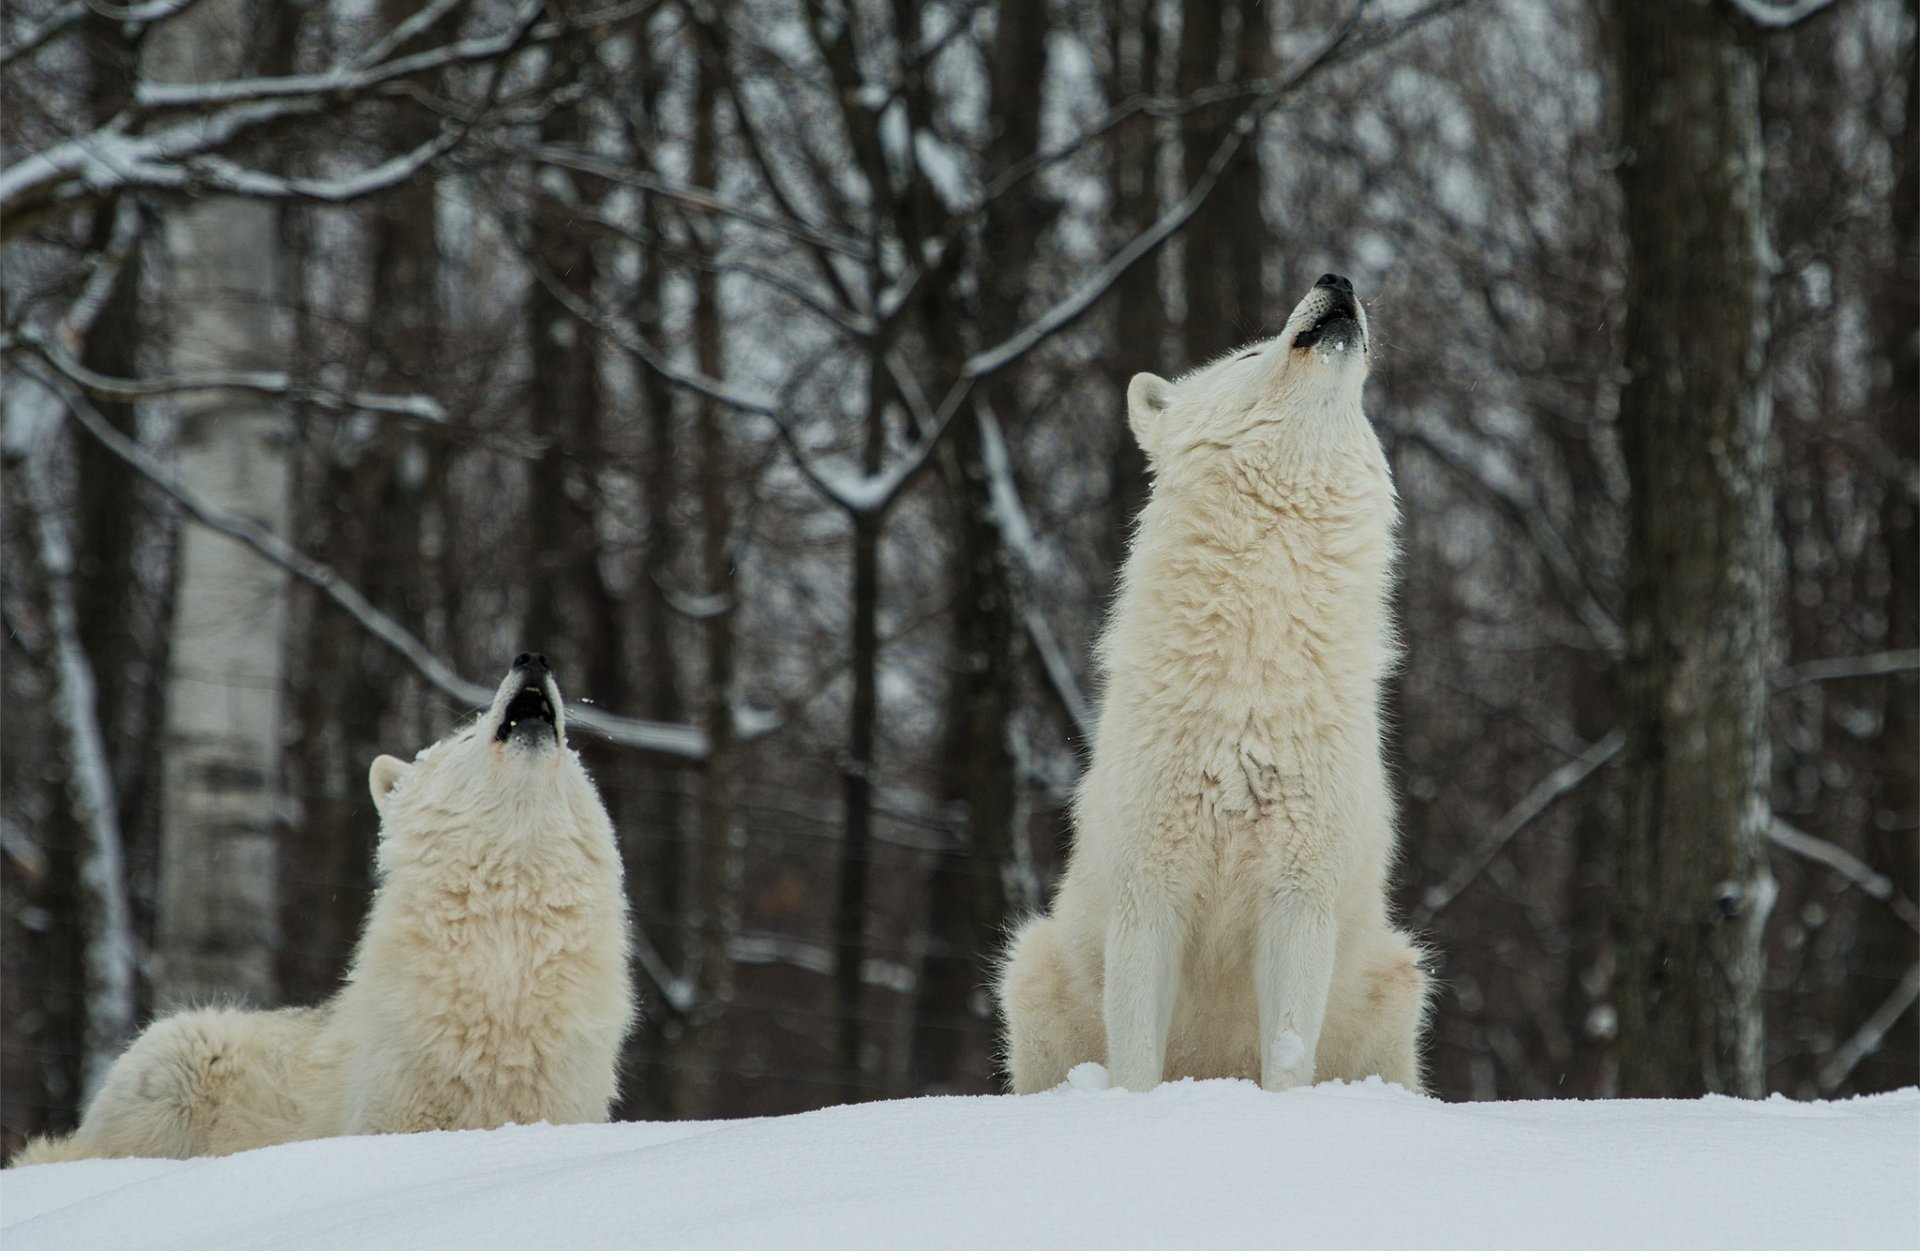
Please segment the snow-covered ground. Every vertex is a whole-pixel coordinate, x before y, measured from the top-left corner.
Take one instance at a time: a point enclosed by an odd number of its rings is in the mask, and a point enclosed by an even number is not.
[[[9,1251],[113,1249],[614,1248],[1247,1247],[1592,1248],[1914,1248],[1920,1245],[1920,1090],[1823,1105],[1785,1101],[1441,1103],[1373,1082],[1272,1095],[1238,1082],[1177,1083],[1140,1095],[1108,1090],[1096,1066],[1082,1066],[1072,1086],[1043,1096],[908,1099],[751,1121],[553,1127],[308,1142],[200,1162],[98,1161],[0,1173],[0,1243]]]

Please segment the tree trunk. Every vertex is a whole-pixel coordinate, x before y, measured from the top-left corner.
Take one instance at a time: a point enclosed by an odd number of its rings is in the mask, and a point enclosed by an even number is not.
[[[165,1004],[239,997],[264,1005],[277,1001],[276,846],[283,632],[288,596],[285,576],[236,543],[198,527],[186,527],[180,539],[165,723],[156,997]],[[281,320],[286,301],[278,211],[272,203],[211,197],[168,210],[165,235],[173,266],[171,366],[176,371],[274,368],[286,355]],[[291,423],[283,403],[242,393],[193,393],[179,397],[178,477],[199,497],[283,534],[287,528]],[[147,76],[157,82],[213,80],[244,74],[251,9],[237,0],[206,0],[150,34]]]
[[[934,922],[916,1017],[917,1034],[961,1028],[973,1018],[974,988],[985,984],[1012,911],[1017,774],[1009,733],[1019,699],[1023,654],[1014,571],[995,517],[981,422],[969,413],[951,431],[940,463],[957,516],[954,688],[950,704],[949,755],[961,765],[956,782],[966,815],[964,870],[944,856],[930,876]],[[995,343],[1018,330],[1032,281],[1031,259],[1051,220],[1051,205],[1032,192],[1030,183],[993,201],[983,223],[977,252],[979,341]],[[1045,5],[1009,5],[1001,10],[992,60],[991,104],[997,123],[987,151],[987,168],[1002,171],[1038,149],[1040,96],[1031,86],[1044,79],[1050,21]],[[976,398],[1015,432],[1022,427],[1018,368],[988,379]],[[929,308],[928,339],[959,358],[960,328],[947,322],[947,310],[960,296],[950,291]],[[955,873],[963,871],[971,901],[971,935],[953,929],[960,919],[944,892],[958,889]],[[928,1058],[944,1055],[957,1064],[966,1053],[964,1034],[952,1039],[929,1038]],[[916,1065],[922,1086],[953,1088],[961,1073],[937,1071],[923,1057]]]
[[[736,678],[736,593],[730,496],[732,465],[721,407],[702,396],[697,421],[702,523],[702,566],[709,612],[705,622],[707,683],[705,724],[710,748],[700,787],[700,825],[687,944],[694,972],[694,1002],[679,1059],[676,1115],[683,1119],[709,1115],[713,1074],[721,1059],[734,982],[730,942],[738,927],[739,850],[734,811],[739,749],[733,715]],[[716,113],[719,94],[717,52],[702,45],[694,104],[696,114],[690,174],[695,186],[713,186],[717,162]],[[721,377],[721,314],[716,277],[704,268],[695,277],[694,339],[698,369],[712,377]]]
[[[865,935],[871,843],[871,794],[877,731],[879,646],[878,623],[880,596],[879,545],[885,516],[880,510],[853,514],[851,610],[852,678],[847,757],[842,773],[843,831],[835,922],[836,953],[834,971],[837,1060],[842,1101],[855,1102],[862,1097],[861,1049],[864,988],[862,972],[866,954]],[[880,468],[885,438],[884,412],[889,398],[882,358],[885,346],[876,344],[870,354],[863,467],[870,476]]]
[[[1764,842],[1770,821],[1767,705],[1770,625],[1771,495],[1766,459],[1771,410],[1767,372],[1769,274],[1762,198],[1758,52],[1730,26],[1724,6],[1704,0],[1617,0],[1614,36],[1624,155],[1620,171],[1629,259],[1624,337],[1627,378],[1620,397],[1622,444],[1632,488],[1624,578],[1628,639],[1623,674],[1622,828],[1614,910],[1621,1094],[1686,1098],[1714,1091],[1758,1098],[1765,1086],[1761,1006],[1762,932],[1775,895]]]
[[[45,434],[25,470],[50,608],[48,615],[58,659],[59,681],[54,703],[66,741],[63,752],[72,823],[79,831],[75,870],[79,916],[85,919],[81,985],[84,989],[80,1094],[89,1099],[134,1031],[136,1019],[135,949],[123,846],[112,773],[97,710],[94,668],[82,643],[74,582],[75,558],[59,496],[52,483],[52,460],[60,435],[57,430]]]
[[[300,836],[284,848],[279,869],[283,927],[299,936],[282,954],[279,967],[284,992],[294,1002],[324,997],[336,986],[360,930],[372,885],[378,823],[367,793],[367,768],[378,755],[389,752],[407,759],[426,743],[404,712],[417,701],[415,680],[393,652],[322,596],[314,595],[301,664],[287,673],[301,729],[297,747],[289,751],[288,774],[302,800]],[[364,416],[319,423],[330,436],[317,441],[324,461],[309,516],[322,558],[380,609],[421,637],[425,635],[430,561],[424,560],[422,537],[437,450],[398,422],[385,422],[356,438],[352,433]],[[440,324],[435,180],[425,173],[380,197],[372,206],[370,261],[373,319],[359,373],[369,391],[433,391]],[[386,136],[391,150],[406,151],[430,138],[434,120],[407,101],[396,106]],[[404,0],[382,0],[383,21],[391,29],[414,8]],[[445,21],[428,26],[409,47],[449,34]]]
[[[1172,372],[1165,350],[1165,303],[1162,297],[1162,252],[1129,268],[1114,284],[1115,358],[1107,372],[1122,384],[1137,371]],[[1114,221],[1110,250],[1118,248],[1147,228],[1161,213],[1157,165],[1157,119],[1142,114],[1123,123],[1113,135],[1110,180],[1114,190]],[[1152,0],[1114,0],[1108,11],[1114,46],[1107,98],[1112,103],[1157,90],[1161,61],[1161,38]],[[1126,426],[1123,394],[1117,395],[1111,417],[1116,436],[1110,471],[1109,524],[1099,551],[1108,568],[1118,571],[1135,517],[1147,499],[1149,482],[1145,454]]]
[[[1907,483],[1912,483],[1920,465],[1920,289],[1920,101],[1920,16],[1911,0],[1907,6],[1911,35],[1905,69],[1905,119],[1902,132],[1893,136],[1895,165],[1891,237],[1895,253],[1879,293],[1880,354],[1888,365],[1884,385],[1874,397],[1887,447],[1895,452],[1879,520],[1888,573],[1886,650],[1920,648],[1920,512]],[[1920,873],[1920,679],[1910,672],[1888,678],[1880,779],[1867,860],[1911,897]],[[1917,956],[1915,935],[1891,908],[1873,904],[1864,915],[1862,941],[1848,998],[1853,1021],[1866,1021],[1893,993]],[[1911,1083],[1920,1046],[1920,1013],[1909,1007],[1888,1030],[1877,1053],[1863,1062],[1854,1088],[1874,1091]]]
[[[1264,322],[1263,262],[1267,238],[1261,207],[1258,143],[1253,141],[1223,175],[1206,203],[1194,216],[1183,233],[1183,266],[1186,312],[1183,330],[1187,366],[1199,365],[1260,334]],[[1179,92],[1184,97],[1226,81],[1246,81],[1271,70],[1271,38],[1262,7],[1253,0],[1184,0],[1178,64]],[[1192,186],[1201,176],[1232,122],[1234,111],[1226,105],[1192,111],[1183,118],[1182,139],[1185,185]]]
[[[642,488],[647,511],[645,553],[637,595],[645,686],[640,696],[643,715],[665,723],[679,723],[686,715],[668,591],[678,576],[679,537],[674,512],[681,488],[677,466],[679,445],[672,391],[656,370],[642,370],[637,384],[648,437]],[[680,783],[686,772],[670,764],[645,763],[651,783],[641,821],[649,837],[629,841],[629,879],[638,915],[669,970],[685,968],[686,949],[681,932],[686,907],[687,843]],[[674,1102],[671,1062],[682,1024],[669,1004],[651,1002],[635,1035],[639,1071],[644,1074],[646,1111],[651,1116],[667,1116]],[[663,342],[664,265],[657,253],[644,256],[634,316],[638,332],[653,342]],[[658,201],[649,199],[643,203],[642,233],[662,228]]]
[[[63,588],[49,569],[48,590],[57,618],[60,594],[69,598],[76,638],[57,638],[63,686],[69,681],[70,661],[77,658],[90,670],[94,695],[87,716],[98,729],[111,784],[112,826],[118,844],[154,824],[146,799],[159,758],[150,732],[156,684],[144,663],[154,642],[141,628],[144,613],[153,611],[133,570],[141,526],[149,520],[135,473],[94,438],[73,439],[72,570]],[[98,842],[97,819],[81,811],[81,758],[72,751],[74,703],[63,694],[61,702],[67,720],[70,809],[50,812],[41,837],[49,856],[45,901],[54,912],[89,918],[85,931],[59,924],[28,936],[46,985],[38,1003],[47,1064],[45,1124],[65,1126],[76,1121],[89,1088],[95,1050],[116,1027],[92,1017],[93,997],[85,992],[102,913],[86,867]],[[139,343],[138,252],[127,258],[82,340],[80,356],[88,368],[116,377],[132,377]],[[127,106],[135,53],[118,22],[90,13],[83,21],[80,43],[85,59],[90,124],[103,125]],[[109,202],[94,209],[89,249],[102,254],[109,249],[123,202]],[[100,400],[94,405],[106,420],[129,436],[136,430],[133,405]],[[45,463],[28,468],[29,485],[44,487]],[[50,517],[40,524],[65,531],[65,520]]]

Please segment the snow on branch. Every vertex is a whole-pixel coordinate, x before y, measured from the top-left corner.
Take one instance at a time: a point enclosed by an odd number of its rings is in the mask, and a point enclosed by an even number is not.
[[[419,170],[458,144],[464,135],[459,129],[448,129],[414,149],[357,173],[323,178],[275,175],[252,169],[218,155],[202,156],[186,163],[178,184],[202,193],[218,193],[262,199],[308,201],[335,204],[345,203],[381,192],[410,179]],[[142,182],[145,187],[165,187],[163,180]]]
[[[984,403],[975,407],[981,438],[981,461],[988,479],[990,509],[1004,548],[1014,557],[1025,576],[1019,580],[1018,598],[1022,622],[1041,659],[1043,670],[1070,722],[1084,743],[1093,741],[1094,716],[1065,652],[1039,607],[1032,588],[1046,578],[1053,562],[1034,532],[1016,482],[1004,433],[997,419]]]
[[[377,192],[402,181],[460,140],[457,127],[416,149],[361,173],[333,179],[286,178],[247,169],[223,157],[222,151],[239,138],[271,122],[338,110],[405,79],[454,66],[498,61],[524,48],[580,31],[630,20],[656,7],[660,0],[639,0],[555,21],[538,21],[547,8],[543,0],[529,0],[502,31],[371,64],[356,62],[315,74],[241,79],[204,83],[136,83],[133,107],[91,132],[27,156],[0,173],[0,238],[10,238],[47,216],[128,188],[192,191],[341,202]],[[144,130],[135,127],[148,115],[185,111],[191,115]],[[383,54],[404,41],[398,29],[372,49]]]
[[[365,95],[375,88],[413,76],[458,66],[499,60],[524,47],[552,41],[570,34],[626,21],[657,7],[659,0],[638,0],[559,21],[536,22],[548,6],[545,0],[527,0],[498,33],[463,39],[378,64],[350,63],[320,73],[204,82],[159,83],[144,81],[135,86],[135,104],[142,109],[195,109],[275,99],[319,97],[338,101]]]
[[[852,516],[883,512],[927,464],[959,408],[959,396],[950,396],[929,428],[923,429],[914,446],[874,474],[844,472],[822,465],[798,440],[799,419],[779,396],[751,390],[679,363],[672,356],[566,287],[530,249],[521,247],[522,260],[551,296],[575,317],[670,382],[732,408],[770,421],[803,477],[831,503]]]
[[[147,132],[128,134],[126,113],[90,133],[24,157],[0,173],[0,240],[24,231],[50,211],[78,206],[130,186],[177,185],[184,173],[175,167],[194,157],[213,152],[268,122],[321,111],[327,104],[315,96],[259,102],[200,115]]]
[[[115,428],[71,385],[47,378],[78,423],[99,442],[173,500],[193,520],[240,543],[315,588],[408,663],[427,682],[450,697],[468,706],[484,706],[493,698],[493,687],[467,680],[395,620],[377,608],[329,566],[298,551],[279,536],[252,521],[209,504],[184,485],[144,447]],[[685,761],[703,762],[710,753],[706,733],[697,727],[622,717],[582,704],[569,710],[569,723],[602,736],[619,745]],[[760,736],[773,728],[764,715],[743,710],[736,713],[742,739]]]
[[[1476,879],[1520,831],[1613,758],[1624,744],[1624,733],[1618,727],[1539,780],[1493,827],[1477,848],[1440,883],[1428,889],[1409,920],[1415,930],[1425,927]]]
[[[155,0],[122,8],[87,0],[75,0],[62,6],[25,34],[0,49],[0,68],[18,57],[32,53],[53,39],[75,28],[90,14],[96,14],[116,21],[127,27],[143,27],[176,15],[192,5],[197,0]]]

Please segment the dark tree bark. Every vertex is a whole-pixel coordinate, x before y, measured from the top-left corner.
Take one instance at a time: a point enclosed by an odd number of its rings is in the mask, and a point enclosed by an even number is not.
[[[312,1002],[333,991],[357,938],[371,888],[378,824],[367,790],[367,767],[382,752],[408,758],[427,742],[405,713],[417,700],[416,682],[392,651],[320,596],[309,596],[303,663],[289,667],[290,692],[303,733],[287,759],[289,780],[302,801],[301,834],[284,845],[279,868],[282,928],[290,937],[279,955],[283,990],[291,1002]],[[426,614],[421,533],[438,450],[396,423],[379,426],[362,442],[350,438],[346,421],[321,421],[320,468],[309,524],[320,556],[380,609],[417,634],[424,634]],[[357,372],[370,391],[433,391],[441,320],[436,294],[440,261],[432,179],[410,180],[371,204],[369,273],[373,316]],[[436,123],[424,110],[401,103],[387,117],[391,148],[402,152],[430,138]],[[449,34],[453,24],[444,19],[420,32],[408,46],[425,46]],[[381,14],[390,27],[408,18],[413,6],[387,0]]]
[[[736,588],[733,579],[732,461],[720,406],[704,397],[699,400],[696,427],[702,531],[702,569],[709,612],[704,622],[707,678],[705,721],[710,751],[700,783],[700,815],[687,943],[694,973],[695,1002],[680,1053],[675,1112],[682,1119],[708,1115],[713,1073],[721,1055],[735,978],[729,943],[738,926],[739,851],[734,809],[740,750],[733,718],[736,671]],[[696,186],[713,186],[717,157],[716,115],[719,96],[719,52],[702,45],[695,91],[691,178]],[[698,367],[709,376],[722,376],[721,323],[717,279],[704,268],[695,275],[694,341]]]
[[[1762,933],[1775,894],[1766,853],[1770,749],[1767,710],[1770,623],[1771,497],[1766,455],[1770,418],[1767,367],[1769,275],[1762,198],[1758,51],[1709,0],[1616,0],[1613,37],[1624,156],[1620,171],[1629,259],[1624,337],[1627,378],[1619,400],[1622,444],[1632,489],[1625,571],[1627,645],[1622,702],[1626,735],[1620,772],[1625,807],[1613,913],[1622,1095],[1678,1097],[1721,1091],[1756,1098],[1765,1092],[1761,1009]]]
[[[1109,373],[1122,384],[1138,371],[1167,372],[1172,368],[1165,357],[1165,320],[1160,255],[1132,267],[1114,283],[1115,359]],[[1148,227],[1161,211],[1156,168],[1156,120],[1143,114],[1124,123],[1113,136],[1110,177],[1114,190],[1113,246],[1119,246]],[[1150,0],[1114,0],[1109,6],[1112,67],[1107,97],[1113,102],[1156,90],[1161,61],[1160,33]],[[1107,567],[1116,570],[1124,557],[1132,522],[1149,494],[1146,456],[1126,426],[1123,400],[1117,397],[1111,417],[1116,431],[1108,506],[1110,520],[1101,553]]]
[[[1224,174],[1206,203],[1184,230],[1183,268],[1186,311],[1183,333],[1187,366],[1197,366],[1260,334],[1265,319],[1262,259],[1268,250],[1260,199],[1260,174],[1257,145],[1252,144]],[[1266,6],[1255,0],[1184,0],[1178,62],[1178,91],[1184,97],[1226,81],[1245,81],[1269,72],[1272,58]],[[1218,106],[1188,113],[1181,124],[1185,185],[1196,183],[1232,122],[1234,110]]]
[[[530,425],[542,450],[531,466],[529,501],[528,598],[523,639],[525,647],[550,652],[559,672],[574,677],[574,692],[615,708],[626,707],[620,606],[603,569],[594,515],[599,492],[594,469],[605,449],[597,337],[577,322],[565,304],[542,282],[530,286],[527,315],[533,369],[529,401]],[[576,221],[578,189],[568,180],[566,195],[541,192],[533,221],[532,247],[551,276],[576,302],[595,303],[596,257],[589,236]],[[583,149],[588,137],[583,111],[572,108],[554,111],[541,123],[544,143]],[[562,79],[578,78],[589,48],[582,42],[563,48]]]
[[[1905,120],[1901,133],[1894,136],[1895,178],[1891,218],[1894,263],[1884,273],[1875,311],[1887,373],[1873,400],[1887,446],[1895,454],[1879,521],[1888,574],[1886,650],[1920,648],[1920,519],[1913,494],[1902,487],[1920,471],[1920,267],[1920,27],[1920,16],[1911,0],[1907,6],[1912,33],[1905,64]],[[1867,860],[1910,896],[1920,879],[1920,679],[1912,671],[1889,678],[1882,744],[1882,761]],[[1849,1008],[1854,1020],[1865,1021],[1888,999],[1916,958],[1916,936],[1892,909],[1876,905],[1865,914],[1857,975],[1850,986]],[[1878,1090],[1912,1083],[1916,1055],[1920,1053],[1920,1013],[1910,1006],[1887,1032],[1878,1051],[1861,1063],[1878,1071],[1856,1076],[1855,1089]]]
[[[960,763],[956,784],[966,815],[965,870],[944,855],[931,876],[934,925],[917,1017],[920,1036],[971,1020],[974,988],[985,985],[1011,913],[1010,872],[1015,859],[1017,774],[1008,731],[1019,702],[1025,652],[1018,616],[1016,573],[995,517],[982,428],[977,420],[963,416],[950,436],[941,469],[957,515],[954,683],[949,711],[950,759]],[[1033,192],[1031,181],[991,203],[978,240],[978,323],[980,340],[993,343],[1017,330],[1032,281],[1034,249],[1051,224],[1054,207]],[[992,111],[998,123],[987,149],[987,169],[1003,171],[1038,149],[1040,94],[1031,87],[1044,79],[1050,19],[1045,4],[1007,6],[1001,10],[990,59]],[[989,379],[978,397],[1013,435],[1024,423],[1018,368]],[[956,1066],[966,1054],[964,1031],[949,1040],[928,1039],[931,1051],[916,1064],[922,1084],[949,1089],[962,1078],[957,1068],[939,1072],[928,1061],[941,1056]],[[958,929],[964,918],[948,895],[964,881],[971,901],[970,934]],[[940,308],[930,308],[929,338],[958,346],[958,336],[939,327]]]
[[[136,475],[96,441],[84,437],[74,440],[73,589],[80,645],[91,663],[96,686],[95,711],[116,783],[116,818],[123,833],[143,825],[151,755],[151,667],[141,666],[140,589],[133,569],[141,510],[133,505],[142,495]],[[45,1060],[41,1073],[47,1125],[70,1126],[79,1115],[88,1032],[84,925],[55,925],[30,937],[45,988],[37,1008],[46,1023],[40,1035]],[[83,22],[81,36],[92,125],[102,125],[126,107],[137,53],[116,22],[92,13]],[[138,344],[137,256],[128,259],[82,343],[82,359],[89,368],[117,377],[135,376]],[[37,885],[36,900],[54,916],[87,917],[89,908],[79,874],[87,833],[70,806],[54,807],[41,833],[48,854],[47,875]],[[94,210],[89,247],[104,253],[114,229],[118,205],[107,202]],[[133,406],[102,399],[95,404],[103,416],[126,434],[135,433]]]
[[[834,969],[837,1061],[843,1102],[856,1102],[863,1096],[861,1061],[863,982],[871,857],[871,801],[878,718],[879,607],[881,595],[879,553],[885,513],[875,510],[853,515],[851,611],[851,680],[847,757],[842,769],[843,827],[835,921],[836,957]],[[885,437],[884,413],[889,397],[881,355],[885,346],[878,343],[870,354],[867,421],[861,462],[868,475],[880,469]]]

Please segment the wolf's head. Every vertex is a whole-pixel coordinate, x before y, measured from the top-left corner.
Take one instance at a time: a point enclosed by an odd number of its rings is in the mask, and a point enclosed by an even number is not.
[[[1362,413],[1361,400],[1371,355],[1367,316],[1346,277],[1325,274],[1293,310],[1283,331],[1170,382],[1148,372],[1134,376],[1127,391],[1129,424],[1162,484],[1191,462],[1213,462],[1253,444],[1282,471],[1311,471],[1331,454],[1369,449],[1377,457],[1378,444]]]
[[[382,818],[383,840],[424,830],[444,834],[457,830],[507,837],[537,836],[549,829],[605,821],[595,790],[576,754],[567,746],[565,706],[545,655],[525,652],[516,658],[486,711],[442,741],[421,751],[410,765],[388,754],[375,759],[369,774],[370,791]]]

